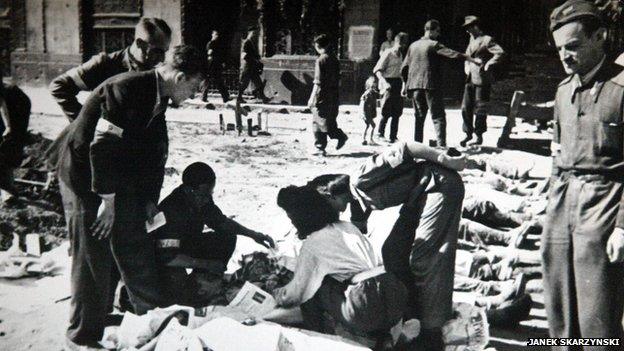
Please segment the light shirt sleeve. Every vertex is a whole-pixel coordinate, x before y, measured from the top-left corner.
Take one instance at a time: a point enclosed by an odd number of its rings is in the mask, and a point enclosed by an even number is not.
[[[328,267],[315,256],[304,243],[298,257],[293,278],[290,283],[278,290],[275,297],[279,306],[287,307],[298,306],[312,298],[316,292],[321,286],[324,278],[329,272]]]

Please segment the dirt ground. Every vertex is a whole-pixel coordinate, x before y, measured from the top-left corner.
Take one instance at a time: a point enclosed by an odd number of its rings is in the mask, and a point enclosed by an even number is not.
[[[280,188],[292,184],[302,184],[314,176],[325,173],[349,173],[357,168],[364,158],[379,150],[381,146],[361,146],[361,122],[352,106],[342,110],[339,122],[351,138],[344,150],[333,151],[335,141],[330,141],[329,155],[323,158],[309,155],[312,140],[309,128],[311,115],[298,113],[273,113],[269,115],[269,136],[238,136],[236,132],[223,133],[219,130],[218,114],[223,113],[227,123],[233,123],[233,112],[229,110],[183,109],[170,111],[168,115],[169,123],[170,155],[168,160],[165,184],[161,197],[165,196],[180,182],[181,174],[185,166],[196,161],[208,162],[217,174],[217,185],[214,197],[223,212],[250,228],[269,234],[279,242],[291,228],[288,218],[276,205],[276,196]],[[61,350],[68,314],[67,285],[58,279],[49,286],[43,286],[32,278],[13,282],[0,281],[0,350]],[[530,337],[545,336],[545,321],[541,296],[535,296],[536,306],[532,314],[533,320],[525,323],[515,331],[496,331],[491,345],[500,350],[519,348]],[[31,117],[31,131],[53,139],[67,122],[50,108],[44,107]],[[448,110],[449,144],[457,144],[461,133],[459,110]],[[538,177],[548,174],[549,163],[547,158],[530,154],[523,154],[521,159],[536,163],[531,176]],[[401,126],[400,139],[410,139],[413,128],[413,116],[407,108]],[[486,137],[486,143],[494,144],[504,120],[494,117],[489,119],[491,128]],[[32,295],[50,295],[37,306],[20,313],[14,304],[27,304]],[[240,237],[235,256],[261,248],[250,240]],[[3,297],[20,289],[32,292],[7,300]],[[542,141],[549,138],[538,133],[529,137]],[[431,136],[432,128],[428,120],[426,137]],[[250,115],[255,120],[257,111],[252,111]],[[66,271],[64,279],[68,279]]]

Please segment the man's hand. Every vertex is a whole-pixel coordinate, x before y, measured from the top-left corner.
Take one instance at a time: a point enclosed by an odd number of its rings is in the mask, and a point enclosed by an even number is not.
[[[108,238],[112,230],[115,218],[115,204],[114,197],[103,199],[98,210],[98,214],[97,218],[91,227],[92,235],[93,236],[100,240]]]
[[[316,103],[315,99],[312,95],[308,101],[307,106],[311,109],[315,107]]]
[[[483,62],[481,59],[477,58],[473,58],[469,56],[468,57],[467,59],[474,64],[476,64],[476,65],[480,66],[484,63]]]
[[[153,222],[153,218],[158,214],[158,210],[155,204],[151,201],[149,201],[146,205],[145,209],[146,217],[146,221],[150,224],[154,223]]]
[[[255,241],[259,244],[267,248],[274,248],[275,246],[274,240],[269,236],[258,232],[255,232],[252,238]]]
[[[619,263],[624,261],[624,229],[620,228],[615,228],[613,232],[610,236],[607,242],[606,249],[607,256],[608,256],[611,263]]]
[[[444,153],[440,153],[438,157],[438,163],[445,167],[458,171],[463,170],[466,166],[466,159],[465,155],[458,156],[454,157],[448,155]]]
[[[403,84],[401,92],[401,96],[406,97],[407,97],[408,93],[406,84]]]
[[[10,127],[6,127],[6,128],[3,133],[2,136],[3,137],[5,137],[11,133],[11,129]]]

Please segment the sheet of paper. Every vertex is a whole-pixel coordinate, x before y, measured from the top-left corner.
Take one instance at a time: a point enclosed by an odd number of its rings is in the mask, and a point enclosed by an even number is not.
[[[230,302],[229,306],[233,306],[238,307],[253,317],[258,318],[263,316],[275,309],[276,303],[272,295],[267,292],[248,282],[245,283],[234,299]]]
[[[153,217],[151,225],[150,223],[146,221],[146,227],[147,233],[150,233],[157,229],[166,224],[166,220],[165,216],[163,212],[159,212]]]

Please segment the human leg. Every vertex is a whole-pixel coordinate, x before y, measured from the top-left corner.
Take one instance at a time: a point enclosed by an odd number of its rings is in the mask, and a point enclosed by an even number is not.
[[[475,120],[474,131],[478,139],[483,137],[481,135],[487,131],[487,113],[490,97],[490,91],[491,87],[488,85],[484,85],[480,86],[474,86],[475,114]]]
[[[421,199],[423,207],[411,251],[410,260],[410,267],[415,278],[415,286],[419,293],[416,303],[416,314],[424,329],[432,329],[439,328],[452,316],[452,294],[456,251],[458,232],[464,188],[460,177],[456,172],[434,165],[429,165],[427,171],[432,173],[432,181],[435,185],[425,192]]]
[[[110,308],[110,278],[113,267],[113,261],[110,248],[110,241],[106,239],[100,240],[91,235],[90,228],[96,218],[100,200],[97,195],[90,193],[80,196],[76,194],[62,182],[59,183],[69,235],[71,239],[72,265],[70,282],[71,286],[70,314],[67,335],[68,339],[79,345],[92,345],[101,339],[105,325],[105,320]]]
[[[418,89],[413,92],[412,101],[414,109],[415,120],[414,141],[422,142],[424,137],[424,125],[426,117],[428,111],[428,107],[426,97],[426,90],[422,89]]]
[[[133,188],[117,194],[115,200],[115,211],[116,217],[111,236],[113,256],[121,274],[122,279],[126,285],[130,299],[136,314],[142,315],[149,310],[163,305],[165,299],[160,288],[160,275],[158,274],[155,247],[150,237],[146,234],[144,221],[145,211],[145,201],[138,196]]]
[[[446,146],[446,119],[443,96],[443,93],[441,89],[435,89],[433,90],[427,90],[426,95],[427,103],[431,111],[432,119],[434,126],[436,134],[437,146],[444,147]]]
[[[464,90],[462,102],[462,112],[463,126],[462,128],[466,136],[460,143],[463,147],[471,139],[474,131],[473,123],[475,102],[474,91],[474,86],[470,83],[465,83]]]
[[[379,137],[385,137],[385,131],[387,123],[391,117],[392,110],[391,109],[391,94],[390,90],[386,90],[383,94],[380,104],[381,104],[381,118],[379,126],[378,133]]]

